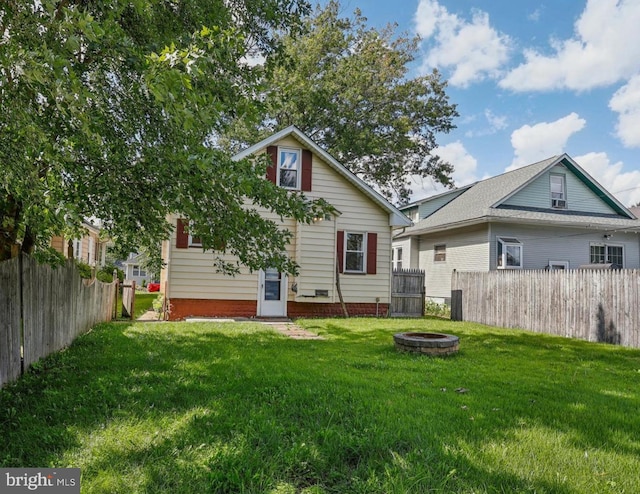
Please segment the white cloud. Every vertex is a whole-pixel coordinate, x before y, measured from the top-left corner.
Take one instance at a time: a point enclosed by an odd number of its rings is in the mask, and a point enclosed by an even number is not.
[[[453,165],[454,169],[452,177],[456,186],[458,187],[478,181],[476,174],[477,168],[477,160],[465,149],[463,144],[459,141],[454,142],[437,148],[432,152],[439,156],[444,160]],[[416,185],[411,198],[412,202],[413,201],[436,194],[444,192],[446,188],[440,184],[436,184],[433,180],[415,176],[411,178]]]
[[[492,135],[507,127],[507,116],[494,114],[490,109],[485,109],[484,116],[488,125],[484,125],[476,130],[476,129],[465,132],[465,137],[471,138],[474,137],[478,137]],[[476,119],[474,118],[462,123],[467,124],[472,122]]]
[[[640,171],[638,170],[623,172],[623,162],[611,163],[606,153],[602,152],[598,153],[593,152],[584,155],[575,157],[575,161],[583,168],[606,189],[618,199],[624,206],[630,206],[640,202]]]
[[[614,111],[619,113],[618,122],[616,128],[616,134],[626,147],[640,147],[640,74],[630,79],[628,83],[617,91],[613,96],[609,102],[609,107]]]
[[[563,153],[568,140],[572,135],[585,127],[586,121],[574,112],[553,122],[544,122],[533,125],[525,125],[514,131],[511,135],[511,140],[515,156],[511,165],[505,170],[508,171]]]
[[[596,87],[609,85],[631,77],[637,70],[640,63],[640,3],[636,0],[589,0],[579,19],[575,23],[573,37],[562,41],[551,40],[550,45],[555,52],[551,57],[534,50],[525,51],[525,62],[513,70],[499,83],[501,87],[517,91],[562,89],[585,90]]]
[[[415,16],[416,31],[424,39],[434,38],[435,46],[428,53],[421,68],[425,70],[436,67],[441,68],[451,68],[452,72],[448,80],[454,86],[467,87],[470,83],[482,80],[488,77],[498,77],[500,68],[508,59],[510,40],[507,36],[498,32],[490,26],[488,13],[477,10],[473,14],[471,22],[466,21],[451,13],[436,0],[420,0]]]

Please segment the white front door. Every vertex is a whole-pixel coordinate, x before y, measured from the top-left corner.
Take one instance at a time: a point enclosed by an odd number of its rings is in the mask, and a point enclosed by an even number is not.
[[[286,300],[287,290],[287,277],[285,273],[281,273],[272,268],[260,271],[259,276],[258,305],[258,316],[265,317],[285,317],[287,314]]]

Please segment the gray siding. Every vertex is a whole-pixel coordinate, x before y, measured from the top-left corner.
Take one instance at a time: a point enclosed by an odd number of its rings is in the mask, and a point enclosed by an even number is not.
[[[611,245],[622,245],[624,249],[624,268],[631,268],[635,269],[640,267],[640,254],[638,233],[616,233],[608,240],[603,239],[603,232],[576,228],[530,227],[512,224],[492,224],[490,231],[491,242],[490,249],[490,270],[496,269],[497,247],[497,237],[516,237],[523,245],[523,269],[543,269],[547,267],[550,261],[565,261],[569,263],[569,269],[573,269],[590,262],[590,243],[605,243]]]
[[[489,246],[487,225],[480,225],[475,228],[463,231],[458,230],[437,235],[425,235],[420,238],[420,257],[419,268],[426,271],[426,294],[427,298],[448,299],[451,295],[451,274],[454,269],[461,271],[489,271]],[[446,261],[434,261],[434,245],[446,244]]]
[[[507,200],[502,204],[507,205],[547,208],[551,208],[550,181],[550,174],[561,174],[565,176],[567,206],[567,210],[600,213],[615,214],[616,212],[600,198],[569,170],[563,165],[559,164],[540,176]]]

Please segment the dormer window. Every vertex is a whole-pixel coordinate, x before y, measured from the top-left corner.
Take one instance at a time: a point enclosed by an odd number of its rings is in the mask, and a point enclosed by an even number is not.
[[[300,179],[301,175],[300,171],[301,165],[301,150],[281,147],[280,146],[278,154],[278,184],[282,187],[288,189],[300,189]]]
[[[567,207],[566,193],[565,180],[565,176],[557,174],[550,174],[550,181],[551,207],[555,209],[566,209]]]

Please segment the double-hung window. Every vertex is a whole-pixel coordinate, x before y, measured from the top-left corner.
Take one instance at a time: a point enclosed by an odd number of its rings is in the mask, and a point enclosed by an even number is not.
[[[610,245],[602,243],[592,243],[590,246],[590,264],[606,264],[611,263],[624,268],[624,253],[622,245]]]
[[[446,244],[440,244],[434,246],[434,262],[445,262],[446,260]]]
[[[561,209],[567,209],[566,191],[565,176],[557,174],[550,174],[550,181],[551,203],[552,208]]]
[[[521,242],[514,238],[497,238],[497,265],[498,269],[519,269],[523,268],[523,247]]]
[[[138,265],[133,265],[132,272],[133,276],[136,277],[145,277],[146,275],[146,270],[145,270]]]
[[[396,247],[392,249],[392,266],[393,270],[402,270],[403,266],[403,248],[401,247]]]
[[[278,178],[277,178],[279,186],[288,189],[300,189],[301,167],[301,154],[300,150],[296,149],[280,147],[278,154]]]
[[[345,232],[345,272],[358,273],[364,273],[366,266],[366,235],[363,233],[359,233]]]

